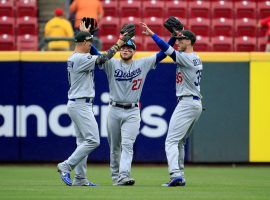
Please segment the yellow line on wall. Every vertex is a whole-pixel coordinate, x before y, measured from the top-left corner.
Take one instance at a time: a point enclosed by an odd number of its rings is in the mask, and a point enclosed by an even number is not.
[[[67,60],[68,56],[72,54],[72,51],[21,51],[23,52],[15,51],[2,51],[0,54],[0,61],[12,61],[45,62],[64,62]],[[209,52],[198,52],[198,54],[201,58],[203,62],[238,62],[261,61],[270,61],[270,53],[260,52],[221,52],[217,53]],[[158,52],[136,52],[134,59],[138,59],[143,57],[152,56]],[[170,57],[166,57],[162,62],[173,62]],[[119,53],[115,54],[115,58],[120,58]]]
[[[250,123],[249,152],[249,160],[252,162],[270,162],[270,106],[269,102],[270,96],[269,78],[270,70],[270,62],[251,62],[250,69]]]

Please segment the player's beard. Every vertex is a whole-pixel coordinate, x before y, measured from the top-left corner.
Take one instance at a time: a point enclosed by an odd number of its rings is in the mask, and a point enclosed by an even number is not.
[[[133,54],[129,55],[131,56],[125,56],[127,57],[122,56],[121,52],[120,55],[120,56],[122,60],[127,61],[131,60],[133,56]]]

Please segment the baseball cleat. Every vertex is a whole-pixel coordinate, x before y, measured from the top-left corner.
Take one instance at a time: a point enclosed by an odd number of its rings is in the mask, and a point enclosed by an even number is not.
[[[91,182],[90,181],[86,179],[80,180],[74,179],[72,185],[73,186],[97,186],[95,183]]]
[[[135,180],[134,179],[129,177],[126,177],[117,182],[117,185],[120,186],[131,186],[135,184]]]
[[[70,186],[72,185],[72,181],[70,177],[70,170],[67,168],[69,167],[66,163],[62,162],[64,163],[59,163],[57,166],[59,174],[60,172],[61,179],[66,185]]]
[[[172,187],[181,186],[185,186],[186,182],[185,183],[185,179],[180,176],[179,177],[171,178],[171,180],[167,183],[161,185],[164,187]]]

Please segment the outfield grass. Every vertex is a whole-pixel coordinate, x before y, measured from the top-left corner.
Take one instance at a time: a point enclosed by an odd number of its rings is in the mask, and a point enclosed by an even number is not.
[[[187,183],[186,187],[165,188],[160,186],[163,183],[168,181],[167,170],[167,166],[134,166],[131,173],[136,180],[136,185],[132,187],[122,187],[112,186],[108,166],[100,165],[90,166],[88,169],[88,174],[92,181],[101,185],[97,187],[70,187],[63,185],[56,170],[56,166],[49,165],[31,166],[25,166],[8,165],[4,166],[0,166],[0,200],[13,199],[22,199],[29,200],[33,199],[37,200],[42,199],[85,199],[140,200],[192,200],[225,200],[242,200],[246,199],[263,200],[270,200],[270,167],[256,167],[252,166],[240,167],[204,167],[186,166],[186,175]]]

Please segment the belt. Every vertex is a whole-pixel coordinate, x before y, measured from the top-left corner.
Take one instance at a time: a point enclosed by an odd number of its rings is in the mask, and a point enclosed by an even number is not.
[[[130,109],[136,107],[138,107],[138,104],[137,103],[133,103],[127,104],[119,103],[111,101],[109,104],[113,106],[125,109]]]
[[[87,97],[83,98],[82,98],[68,99],[71,101],[78,101],[88,103],[92,103],[93,102],[93,98]]]
[[[182,95],[184,96],[180,96],[177,98],[177,102],[181,101],[183,98],[188,97],[192,97],[194,101],[195,100],[199,100],[201,99],[197,96],[191,95]]]

